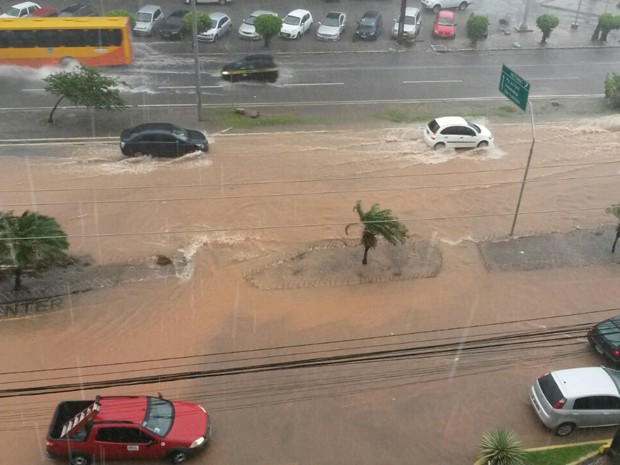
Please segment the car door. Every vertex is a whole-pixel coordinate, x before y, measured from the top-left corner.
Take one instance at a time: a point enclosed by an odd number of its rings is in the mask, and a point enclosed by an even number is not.
[[[460,147],[464,147],[469,148],[477,146],[477,135],[476,131],[471,128],[467,126],[461,126],[457,128],[460,135]]]
[[[447,126],[439,131],[441,138],[440,140],[446,143],[446,145],[453,147],[460,147],[462,142],[460,133],[457,126]]]
[[[593,396],[592,426],[608,426],[620,424],[620,398],[612,396]]]
[[[174,135],[170,134],[159,134],[158,152],[158,156],[165,157],[176,157],[184,154],[184,146],[183,142],[178,140]]]
[[[164,453],[163,447],[158,439],[143,431],[136,426],[119,426],[101,427],[96,434],[95,439],[99,457],[104,461],[106,459],[158,458]]]
[[[303,16],[302,21],[302,33],[306,32],[309,28],[311,23],[310,22],[310,14],[307,13]]]
[[[154,11],[152,21],[153,19],[153,31],[154,31],[158,30],[161,25],[162,21],[164,17],[163,13],[161,9],[158,9]]]

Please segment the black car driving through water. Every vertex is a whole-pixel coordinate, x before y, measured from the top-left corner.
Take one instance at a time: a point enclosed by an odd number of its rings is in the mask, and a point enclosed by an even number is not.
[[[182,128],[173,124],[167,123],[146,123],[127,129],[123,130],[120,136],[120,147],[123,154],[127,156],[135,156],[143,154],[158,157],[177,157],[197,151],[208,152],[208,141],[206,137],[202,132],[195,130]]]
[[[231,63],[227,64],[222,68],[221,75],[222,79],[232,82],[243,80],[255,80],[260,81],[275,82],[279,75],[279,71],[272,55],[268,54],[253,54]]]

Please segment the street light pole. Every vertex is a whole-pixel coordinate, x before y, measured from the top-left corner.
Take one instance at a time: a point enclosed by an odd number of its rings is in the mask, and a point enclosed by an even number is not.
[[[578,26],[578,21],[582,0],[579,0],[578,6],[574,22],[571,26],[572,29],[577,29],[579,25]]]
[[[192,42],[194,54],[195,76],[196,83],[197,105],[197,111],[198,121],[203,121],[202,112],[201,89],[200,69],[199,62],[199,56],[197,36],[197,11],[196,6],[197,0],[192,1]]]
[[[530,30],[527,23],[531,0],[525,0],[526,2],[523,18],[521,24],[517,30],[520,32],[529,32]]]

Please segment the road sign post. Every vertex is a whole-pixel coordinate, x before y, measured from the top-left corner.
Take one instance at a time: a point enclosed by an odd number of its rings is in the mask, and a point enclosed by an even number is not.
[[[525,112],[529,102],[531,116],[532,138],[532,142],[529,153],[518,199],[511,229],[510,236],[513,236],[516,225],[518,215],[531,162],[535,140],[534,120],[533,107],[529,98],[530,83],[524,79],[505,65],[503,65],[500,79],[499,90],[509,99]]]

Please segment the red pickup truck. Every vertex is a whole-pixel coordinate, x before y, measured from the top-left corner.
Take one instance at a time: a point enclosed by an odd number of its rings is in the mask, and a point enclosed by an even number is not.
[[[160,397],[142,396],[112,397],[98,397],[94,400],[80,401],[65,401],[58,404],[48,431],[46,446],[50,458],[59,459],[69,458],[70,465],[89,465],[94,459],[165,458],[176,464],[184,463],[190,457],[206,446],[211,436],[211,424],[209,416],[203,407],[194,403],[166,400]]]

